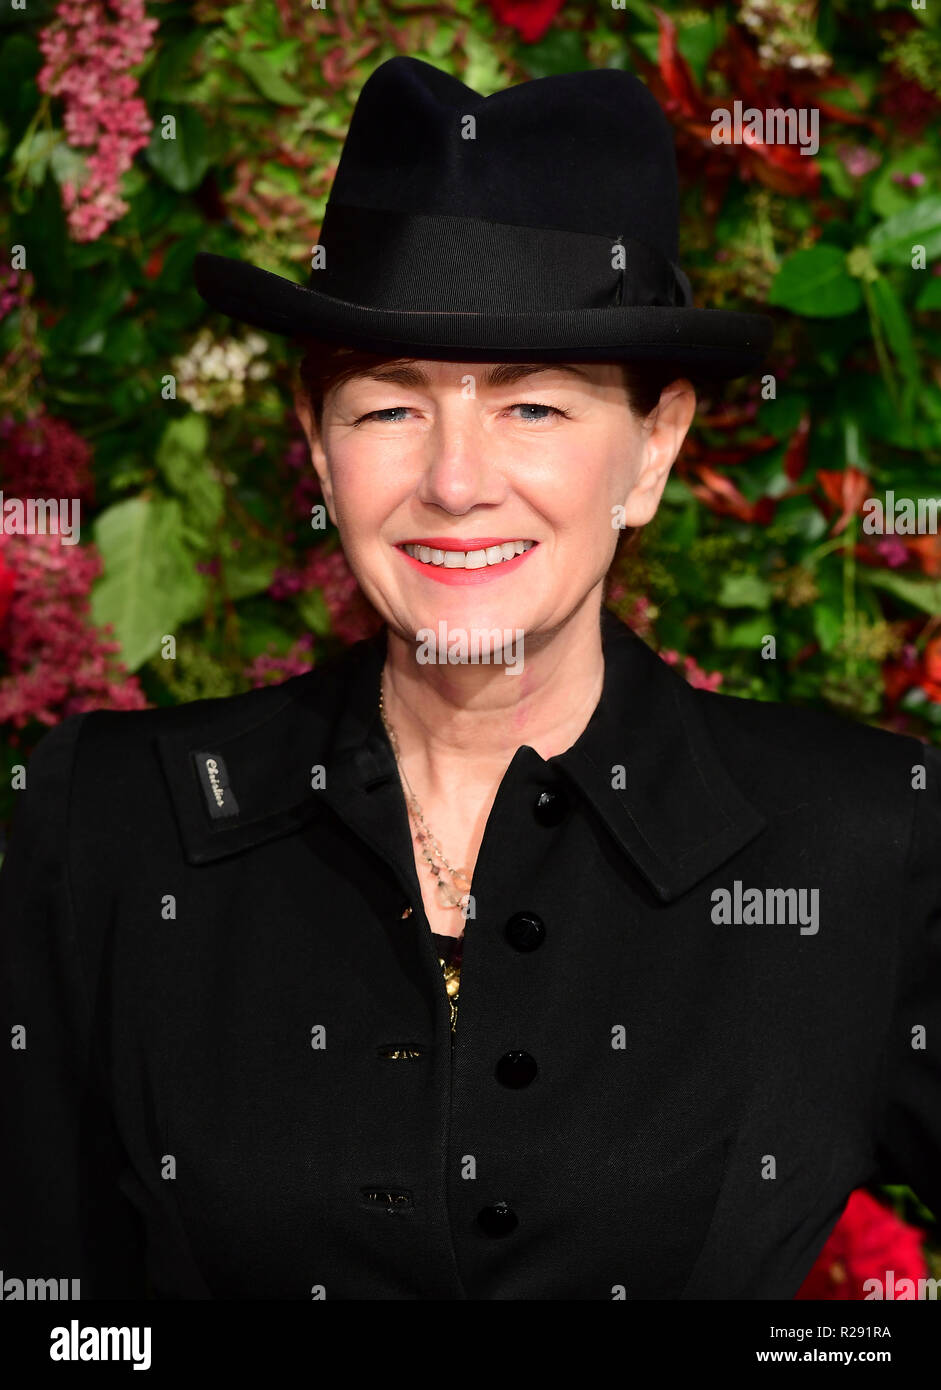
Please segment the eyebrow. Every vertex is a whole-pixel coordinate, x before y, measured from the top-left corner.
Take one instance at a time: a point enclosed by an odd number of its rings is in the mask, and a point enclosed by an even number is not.
[[[591,378],[588,372],[572,364],[551,364],[501,363],[493,366],[483,375],[483,385],[490,387],[510,385],[525,377],[550,372],[572,375],[590,383]],[[429,385],[427,376],[420,368],[403,363],[372,369],[357,373],[357,377],[410,387],[420,387]]]

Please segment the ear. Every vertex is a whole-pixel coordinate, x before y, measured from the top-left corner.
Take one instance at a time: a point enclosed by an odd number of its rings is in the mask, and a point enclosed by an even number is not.
[[[696,406],[695,390],[690,382],[684,378],[673,382],[662,392],[658,405],[642,426],[645,436],[642,448],[642,466],[625,503],[623,525],[631,527],[644,526],[656,514],[667,479],[694,417]]]
[[[324,500],[332,523],[337,524],[333,501],[332,484],[328,460],[322,442],[306,393],[299,388],[294,389],[294,408],[308,442],[313,465],[319,479]]]

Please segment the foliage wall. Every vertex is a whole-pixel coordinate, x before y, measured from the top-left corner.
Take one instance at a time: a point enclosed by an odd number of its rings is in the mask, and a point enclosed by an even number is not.
[[[225,5],[208,0],[36,0],[0,11],[0,475],[6,497],[74,497],[83,507],[80,545],[52,536],[0,533],[0,743],[7,768],[22,761],[44,728],[81,709],[143,707],[231,693],[298,673],[376,625],[331,532],[310,526],[319,495],[290,399],[291,366],[284,343],[210,314],[190,283],[197,249],[243,257],[302,282],[356,95],[374,66],[399,52],[426,58],[486,94],[532,77],[589,67],[629,67],[650,84],[674,123],[683,193],[682,256],[699,304],[768,310],[777,322],[772,385],[747,378],[705,398],[642,553],[614,575],[611,604],[692,681],[738,695],[816,704],[893,729],[941,741],[941,537],[929,531],[869,534],[864,503],[889,491],[912,501],[941,496],[941,263],[941,39],[935,6],[891,0],[745,0],[741,3],[494,1],[333,0],[321,10],[290,0]],[[813,158],[788,145],[713,142],[711,110],[738,100],[746,106],[817,109],[822,143]],[[0,824],[8,817],[13,793],[0,776]]]

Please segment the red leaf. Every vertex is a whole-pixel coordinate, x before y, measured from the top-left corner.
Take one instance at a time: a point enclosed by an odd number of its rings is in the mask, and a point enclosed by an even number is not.
[[[661,74],[676,108],[688,117],[703,116],[702,98],[688,64],[679,51],[676,40],[676,26],[663,10],[654,6],[659,29],[658,60]]]
[[[841,509],[839,517],[832,531],[833,536],[841,534],[848,524],[850,517],[857,513],[869,492],[869,481],[867,475],[860,470],[852,466],[844,470],[817,471],[816,478],[829,501]]]
[[[803,472],[806,465],[810,431],[810,414],[805,412],[802,416],[788,444],[784,457],[784,471],[789,480],[797,481]]]
[[[742,521],[764,525],[773,518],[775,507],[775,498],[763,497],[753,504],[748,501],[737,487],[726,477],[706,464],[695,465],[695,471],[701,480],[701,484],[690,484],[691,491],[714,512],[720,515],[730,515]]]

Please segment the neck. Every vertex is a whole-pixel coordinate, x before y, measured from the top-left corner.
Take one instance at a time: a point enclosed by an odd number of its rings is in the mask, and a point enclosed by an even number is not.
[[[601,697],[605,675],[599,611],[592,597],[555,630],[524,636],[522,671],[509,675],[504,664],[419,664],[415,658],[415,645],[389,628],[383,682],[385,711],[398,739],[400,762],[417,794],[453,801],[459,791],[463,801],[492,795],[517,749],[526,743],[546,760],[568,749],[582,733]]]

